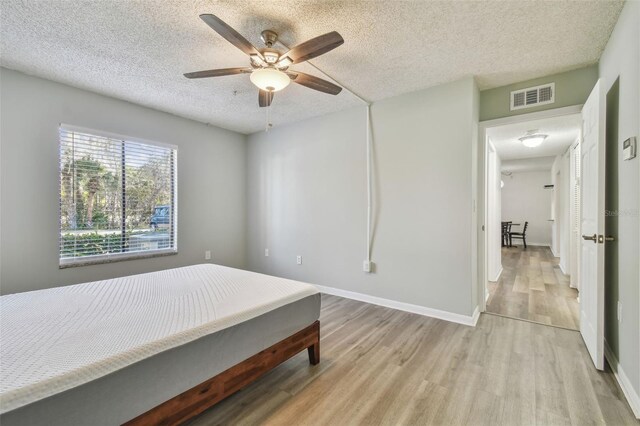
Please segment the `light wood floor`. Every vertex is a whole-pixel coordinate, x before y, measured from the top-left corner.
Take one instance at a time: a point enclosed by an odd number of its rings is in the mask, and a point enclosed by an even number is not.
[[[548,247],[530,246],[525,250],[521,248],[502,248],[502,259],[503,271],[497,283],[489,283],[489,297],[486,308],[487,312],[533,321],[545,324],[579,330],[579,305],[577,300],[578,292],[569,286],[569,276],[563,274],[558,265],[558,259],[553,257],[552,253]]]
[[[293,425],[549,425],[584,425],[589,424],[638,425],[609,371],[602,373],[594,369],[578,332],[490,315],[482,315],[475,328],[323,294],[321,318],[321,363],[310,367],[305,351],[281,365],[253,384],[194,419],[190,425],[244,424]]]

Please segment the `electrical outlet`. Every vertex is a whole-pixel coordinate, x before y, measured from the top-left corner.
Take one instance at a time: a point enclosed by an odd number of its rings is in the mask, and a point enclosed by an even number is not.
[[[265,257],[269,257],[269,249],[267,248],[266,247],[264,253]]]
[[[212,251],[209,250],[205,251],[205,260],[211,260],[211,252]]]
[[[302,264],[302,256],[298,255],[296,259],[297,264],[300,265]]]
[[[363,263],[363,272],[370,273],[371,271],[371,262],[366,260]]]
[[[618,322],[622,323],[622,305],[621,301],[618,301],[617,306],[617,318]]]

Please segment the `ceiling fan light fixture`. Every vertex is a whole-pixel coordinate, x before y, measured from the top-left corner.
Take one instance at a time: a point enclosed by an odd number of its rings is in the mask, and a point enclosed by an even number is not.
[[[289,67],[293,62],[287,55],[286,57],[279,59],[280,60],[276,63],[276,67],[281,69]]]
[[[257,66],[262,67],[266,67],[268,64],[257,54],[251,54],[250,57],[251,62]]]
[[[289,85],[291,81],[288,75],[281,71],[271,68],[256,69],[251,73],[250,78],[251,82],[260,89],[270,92],[275,92],[283,89]]]
[[[537,134],[535,135],[529,135],[519,138],[521,142],[525,147],[532,148],[540,146],[544,141],[546,139],[547,135]]]

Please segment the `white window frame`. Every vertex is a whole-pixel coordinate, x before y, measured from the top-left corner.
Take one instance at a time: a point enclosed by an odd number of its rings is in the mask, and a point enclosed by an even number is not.
[[[60,123],[58,130],[58,145],[60,145],[60,130],[74,132],[89,134],[94,136],[156,146],[174,150],[173,173],[173,198],[172,202],[173,230],[173,247],[168,249],[134,251],[122,253],[118,253],[94,255],[70,258],[60,258],[60,246],[58,243],[58,249],[59,269],[73,267],[109,263],[130,260],[157,257],[178,254],[178,149],[176,145],[153,141],[140,138],[62,123]],[[62,216],[61,205],[62,207],[60,171],[58,171],[58,202],[59,206],[58,217],[58,240],[61,238],[62,226],[61,220]],[[60,163],[60,154],[58,154],[58,170]]]

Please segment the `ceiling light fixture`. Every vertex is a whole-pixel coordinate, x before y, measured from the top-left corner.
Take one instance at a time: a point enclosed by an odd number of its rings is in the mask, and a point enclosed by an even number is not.
[[[546,139],[547,135],[539,134],[534,134],[530,135],[527,135],[520,138],[519,139],[524,146],[530,148],[532,148],[540,146],[543,142]]]
[[[275,92],[283,89],[289,85],[291,81],[288,75],[283,72],[273,68],[255,69],[251,74],[250,77],[251,82],[260,89],[270,92]]]

